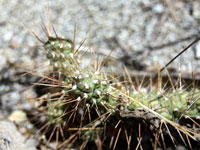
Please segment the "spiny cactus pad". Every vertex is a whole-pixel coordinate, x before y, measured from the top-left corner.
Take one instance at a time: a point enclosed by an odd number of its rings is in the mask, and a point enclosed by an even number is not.
[[[200,109],[199,92],[198,88],[193,91],[186,91],[179,89],[172,91],[162,95],[157,91],[152,91],[148,93],[141,93],[137,91],[127,91],[127,88],[123,87],[123,85],[119,83],[110,83],[107,78],[101,72],[89,70],[81,70],[77,59],[78,57],[78,53],[75,54],[71,47],[71,43],[64,40],[54,39],[48,41],[44,46],[48,53],[47,56],[54,68],[54,70],[61,72],[65,77],[63,84],[66,84],[67,88],[64,88],[63,91],[66,95],[70,95],[77,99],[77,101],[84,101],[87,103],[91,104],[95,102],[97,106],[101,105],[108,109],[116,110],[120,104],[121,109],[126,109],[130,110],[139,109],[144,109],[140,105],[133,102],[128,98],[121,95],[118,91],[119,90],[123,93],[128,93],[130,97],[134,98],[137,101],[157,112],[163,116],[170,120],[177,120],[182,115],[186,115],[192,117],[198,117],[200,114]],[[60,109],[64,109],[62,106]]]
[[[65,39],[48,37],[49,39],[44,45],[47,55],[54,72],[63,76],[62,81],[58,83],[62,89],[56,96],[52,96],[44,101],[46,104],[39,106],[44,109],[43,114],[45,117],[47,122],[54,126],[58,126],[62,128],[61,134],[65,139],[64,130],[68,135],[71,131],[71,136],[78,133],[80,139],[84,141],[94,141],[100,137],[105,136],[105,139],[110,139],[110,147],[106,149],[115,149],[120,135],[127,141],[127,148],[131,145],[127,139],[128,136],[133,136],[133,128],[140,126],[142,122],[153,132],[161,134],[164,121],[166,133],[167,132],[175,145],[174,139],[169,130],[167,124],[174,127],[179,133],[191,138],[194,140],[198,140],[199,133],[195,130],[184,127],[179,124],[179,122],[182,118],[200,121],[199,120],[200,112],[200,93],[199,89],[185,90],[180,88],[169,90],[166,92],[161,92],[162,90],[151,89],[146,92],[142,92],[136,88],[131,88],[131,82],[127,87],[114,77],[110,77],[101,71],[101,66],[92,68],[91,66],[86,69],[81,68],[81,57],[81,53],[73,48],[73,44]],[[184,137],[180,136],[181,140],[185,143]],[[159,144],[164,147],[165,147],[165,144]],[[135,148],[137,145],[132,144]]]

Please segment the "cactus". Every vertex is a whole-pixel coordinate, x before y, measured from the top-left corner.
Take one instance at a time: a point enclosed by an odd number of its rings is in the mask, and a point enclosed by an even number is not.
[[[167,134],[176,146],[176,140],[170,132],[170,127],[173,127],[177,131],[182,143],[191,148],[189,140],[198,141],[199,133],[194,129],[181,125],[181,120],[192,120],[195,127],[200,125],[195,121],[199,121],[200,111],[200,91],[196,88],[188,90],[185,90],[181,88],[173,88],[165,92],[153,88],[146,92],[143,92],[133,86],[131,87],[133,83],[129,77],[129,84],[126,86],[115,78],[107,75],[101,70],[101,66],[99,62],[95,62],[93,67],[89,67],[85,69],[81,67],[81,57],[82,55],[79,49],[74,50],[74,45],[69,41],[58,37],[54,38],[48,35],[48,41],[43,43],[44,48],[47,53],[47,57],[53,69],[53,72],[59,75],[62,75],[62,80],[50,77],[45,77],[48,82],[47,86],[55,85],[55,86],[60,88],[58,93],[53,93],[47,98],[43,102],[38,108],[41,114],[40,115],[45,117],[46,124],[40,129],[46,132],[52,126],[54,127],[48,141],[56,134],[56,141],[58,142],[61,136],[63,138],[63,142],[56,147],[60,148],[67,143],[74,142],[78,138],[83,141],[83,144],[79,147],[84,148],[88,142],[95,142],[99,147],[101,146],[105,149],[117,149],[116,144],[125,141],[127,142],[126,149],[136,148],[140,145],[141,129],[146,130],[152,134],[155,139],[154,148],[158,145],[160,139],[164,143],[159,146],[166,148],[163,137],[163,134]],[[140,138],[136,144],[130,144],[134,137]],[[109,142],[109,147],[105,147],[102,142],[106,143]],[[134,128],[138,128],[138,134]]]
[[[97,70],[96,71],[88,70],[81,70],[80,66],[78,62],[78,53],[71,49],[72,45],[64,40],[61,40],[52,38],[46,43],[45,43],[44,47],[47,52],[47,56],[51,63],[55,71],[61,72],[61,74],[65,76],[63,83],[66,87],[62,90],[64,94],[74,98],[72,100],[76,100],[81,103],[85,101],[86,104],[91,104],[95,103],[96,107],[104,107],[108,110],[112,110],[114,114],[114,112],[120,104],[120,109],[134,110],[137,109],[144,109],[140,104],[140,103],[149,108],[160,114],[164,117],[168,119],[173,121],[178,120],[180,116],[184,115],[192,117],[198,117],[200,114],[200,102],[198,102],[199,94],[198,88],[193,91],[185,91],[182,89],[177,89],[158,98],[159,92],[157,91],[152,91],[149,93],[141,93],[135,90],[134,91],[128,90],[118,81],[117,83],[109,83],[109,82],[106,76]],[[129,97],[119,94],[121,93],[129,93]],[[131,98],[139,102],[136,103],[130,99]],[[60,106],[58,111],[63,109],[65,108]]]

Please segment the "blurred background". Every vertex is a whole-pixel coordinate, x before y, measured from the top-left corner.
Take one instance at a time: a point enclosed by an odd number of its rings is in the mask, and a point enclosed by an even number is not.
[[[34,69],[46,62],[45,54],[41,47],[43,45],[24,28],[23,24],[33,31],[46,42],[47,39],[42,28],[43,22],[46,23],[45,14],[45,10],[48,6],[50,10],[51,22],[59,36],[73,40],[74,30],[76,24],[76,42],[77,46],[84,38],[87,38],[84,45],[85,49],[91,48],[104,59],[112,50],[110,61],[106,66],[111,66],[115,73],[120,75],[123,71],[121,66],[125,65],[131,74],[134,71],[141,75],[150,72],[156,72],[158,67],[162,67],[165,64],[196,38],[200,32],[200,0],[105,0],[55,0],[29,0],[25,1],[21,0],[0,0],[0,79],[0,120],[9,117],[14,111],[22,109],[31,109],[31,105],[24,100],[38,96],[33,89],[29,88],[32,82],[36,82],[37,78],[32,76],[21,76],[25,71]],[[186,78],[190,78],[192,72],[196,73],[198,79],[200,71],[200,41],[186,52],[169,67],[173,72],[177,72],[181,69]]]

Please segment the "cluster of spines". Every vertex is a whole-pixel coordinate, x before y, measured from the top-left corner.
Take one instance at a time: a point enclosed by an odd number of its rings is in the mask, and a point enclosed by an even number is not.
[[[84,126],[89,127],[96,127],[106,123],[109,117],[114,115],[113,119],[124,117],[117,111],[124,111],[133,112],[136,110],[143,110],[150,114],[143,106],[145,106],[169,120],[177,122],[182,116],[197,117],[200,115],[200,103],[198,100],[200,96],[198,88],[191,92],[177,89],[167,93],[163,94],[157,91],[152,91],[149,93],[142,93],[136,90],[132,91],[120,83],[119,81],[115,82],[115,80],[110,81],[101,71],[97,70],[97,71],[82,69],[79,64],[80,63],[78,50],[74,50],[72,44],[68,41],[63,39],[50,37],[48,41],[44,45],[44,47],[47,52],[47,58],[49,59],[54,71],[55,71],[64,76],[62,90],[62,96],[55,101],[51,100],[47,101],[47,109],[45,113],[48,122],[54,125],[67,125],[72,119],[72,123],[76,117],[81,120],[77,126],[80,131]],[[91,135],[87,140],[95,136],[92,136],[97,131],[89,130],[82,133],[84,134]],[[85,118],[85,112],[89,113]],[[92,114],[96,117],[91,117]],[[136,100],[139,103],[135,103]]]
[[[81,69],[77,60],[78,52],[75,53],[72,49],[72,44],[65,40],[51,38],[45,45],[44,47],[47,51],[47,55],[55,71],[61,72],[61,74],[65,76],[64,83],[68,85],[69,88],[65,88],[67,94],[73,94],[76,98],[80,97],[81,99],[85,99],[89,102],[90,100],[97,101],[98,104],[107,103],[107,106],[114,109],[119,103],[126,104],[128,109],[137,109],[141,107],[141,106],[132,102],[125,97],[121,98],[121,95],[117,93],[114,89],[120,83],[114,83],[110,84],[106,78],[102,73],[98,71],[86,70],[81,70]],[[178,112],[193,117],[199,116],[200,106],[198,100],[199,94],[199,90],[197,89],[192,93],[187,91],[181,90],[177,90],[164,94],[158,98],[159,92],[155,91],[145,94],[146,93],[141,94],[133,91],[129,91],[129,95],[146,106],[156,111],[165,117],[171,120],[175,119]],[[124,88],[119,89],[123,90]]]

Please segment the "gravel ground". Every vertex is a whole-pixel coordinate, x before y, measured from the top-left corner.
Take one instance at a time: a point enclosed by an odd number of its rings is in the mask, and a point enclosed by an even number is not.
[[[36,97],[35,91],[30,88],[30,83],[37,81],[37,77],[20,77],[19,75],[28,70],[32,70],[36,68],[40,65],[46,63],[44,53],[41,49],[41,44],[24,28],[23,23],[30,29],[35,31],[43,40],[45,36],[42,30],[42,18],[45,23],[45,16],[44,9],[49,5],[51,13],[51,21],[55,28],[59,36],[73,39],[73,32],[75,24],[77,28],[76,38],[78,43],[87,36],[86,46],[91,47],[98,53],[106,55],[113,51],[111,57],[118,61],[125,64],[129,69],[144,70],[156,70],[159,63],[161,67],[177,54],[182,48],[186,46],[199,34],[200,28],[200,0],[125,0],[104,0],[100,1],[88,0],[79,0],[67,1],[59,0],[55,1],[47,0],[30,0],[26,1],[16,0],[10,0],[8,1],[0,0],[0,63],[0,119],[4,119],[11,114],[14,110],[23,109],[31,109],[31,104],[24,101],[30,98]],[[200,42],[184,54],[170,66],[178,70],[180,64],[182,71],[189,72],[195,71],[200,73]],[[37,71],[43,73],[45,69]]]

